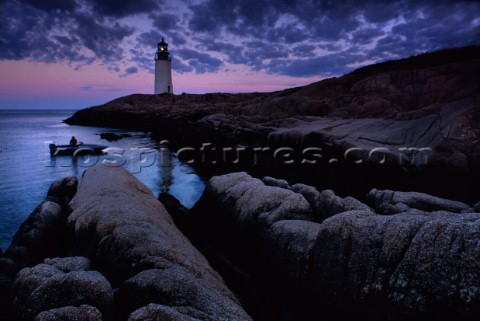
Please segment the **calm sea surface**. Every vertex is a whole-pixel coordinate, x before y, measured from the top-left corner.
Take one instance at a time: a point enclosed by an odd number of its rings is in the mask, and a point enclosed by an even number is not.
[[[62,123],[62,120],[72,115],[74,111],[20,111],[0,110],[0,247],[4,250],[9,246],[12,237],[20,225],[45,197],[51,183],[58,178],[74,175],[80,179],[84,170],[96,164],[101,163],[111,166],[122,166],[131,172],[153,191],[156,197],[162,191],[167,191],[178,199],[187,207],[191,207],[199,198],[204,189],[204,182],[191,167],[181,162],[162,145],[152,140],[147,133],[136,132],[94,127],[70,126]],[[67,144],[73,134],[79,142],[107,145],[109,149],[108,154],[99,156],[93,155],[80,157],[75,160],[70,156],[50,156],[48,144],[52,142],[59,144]],[[113,132],[120,135],[125,134],[131,135],[115,142],[108,142],[100,138],[98,133]]]

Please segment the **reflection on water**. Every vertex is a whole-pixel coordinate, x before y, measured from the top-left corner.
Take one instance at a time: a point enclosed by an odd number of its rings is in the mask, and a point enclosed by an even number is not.
[[[0,111],[0,247],[6,249],[19,226],[44,198],[50,185],[54,180],[71,175],[77,176],[81,180],[82,172],[96,164],[102,164],[106,166],[122,166],[134,175],[154,192],[155,196],[164,191],[168,192],[177,198],[186,207],[193,206],[203,191],[205,183],[189,165],[180,162],[176,156],[171,154],[166,145],[151,140],[149,133],[133,132],[93,127],[71,126],[62,123],[63,119],[71,116],[72,111]],[[72,135],[80,141],[91,144],[109,145],[106,155],[81,155],[76,158],[69,156],[51,156],[48,145],[53,142],[67,145]],[[130,136],[114,142],[102,140],[98,133],[111,132],[121,135],[129,133]]]
[[[77,157],[69,156],[56,156],[48,154],[45,167],[50,169],[50,174],[54,175],[60,171],[69,171],[69,175],[73,175],[78,177],[80,184],[83,172],[90,167],[97,165],[112,167],[123,167],[136,176],[153,191],[155,197],[162,192],[169,193],[176,197],[186,208],[191,208],[199,198],[204,188],[205,183],[195,172],[190,166],[179,161],[176,155],[171,153],[166,144],[161,144],[149,148],[141,147],[124,148],[114,147],[110,147],[106,149],[104,154],[94,154],[78,155]]]
[[[166,148],[162,147],[161,149],[160,147],[160,159],[159,163],[160,173],[159,177],[163,180],[162,181],[160,185],[161,187],[161,192],[169,193],[169,189],[172,184],[173,177],[172,172],[173,168],[172,161],[172,156],[170,151]]]

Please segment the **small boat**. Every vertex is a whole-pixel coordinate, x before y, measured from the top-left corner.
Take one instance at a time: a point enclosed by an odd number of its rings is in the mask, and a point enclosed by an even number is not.
[[[60,145],[50,144],[49,146],[51,155],[55,156],[62,155],[72,155],[74,156],[88,154],[102,154],[104,149],[106,149],[108,146],[92,144],[85,144],[81,143],[76,145]]]

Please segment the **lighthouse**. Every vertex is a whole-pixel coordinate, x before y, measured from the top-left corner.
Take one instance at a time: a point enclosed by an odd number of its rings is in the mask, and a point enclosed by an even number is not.
[[[173,93],[173,88],[171,72],[171,59],[169,55],[168,49],[168,45],[162,37],[162,41],[158,43],[158,47],[157,51],[155,55],[155,77],[154,94],[169,93]]]

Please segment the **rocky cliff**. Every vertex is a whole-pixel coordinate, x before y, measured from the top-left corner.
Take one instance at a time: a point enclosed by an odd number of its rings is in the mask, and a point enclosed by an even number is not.
[[[186,145],[196,151],[183,156],[199,168],[218,173],[234,170],[246,170],[258,176],[271,175],[314,185],[320,188],[330,188],[342,194],[359,196],[364,195],[372,188],[380,188],[421,191],[471,202],[479,198],[480,156],[479,132],[480,122],[480,46],[443,51],[365,67],[339,78],[327,79],[310,85],[271,93],[183,95],[131,95],[117,99],[103,105],[79,111],[65,121],[70,124],[90,125],[137,129],[155,132],[157,139],[169,139],[173,152]],[[213,146],[210,159],[204,158],[205,146]],[[225,157],[224,148],[237,152],[236,156]]]

